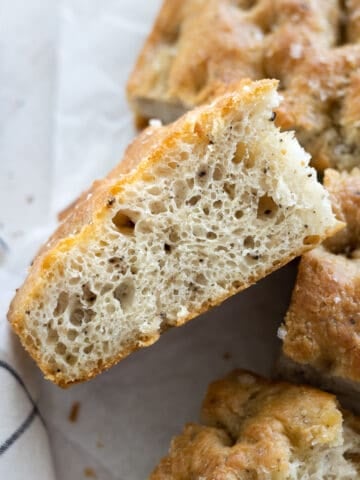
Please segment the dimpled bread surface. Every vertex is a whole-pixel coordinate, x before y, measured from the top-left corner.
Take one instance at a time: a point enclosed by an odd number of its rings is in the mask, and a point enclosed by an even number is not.
[[[302,146],[312,154],[314,166],[321,171],[326,168],[349,169],[360,164],[360,19],[360,0],[164,0],[160,13],[139,57],[128,83],[128,98],[140,123],[150,118],[159,118],[166,122],[172,121],[185,111],[202,103],[214,95],[221,84],[229,84],[243,78],[276,78],[280,80],[280,88],[284,101],[277,111],[277,123],[283,128],[295,130]]]
[[[187,480],[192,479],[215,480],[318,480],[322,479],[353,480],[360,478],[360,419],[345,411],[341,411],[334,396],[307,386],[267,381],[251,373],[239,370],[210,385],[202,407],[202,424],[188,424],[180,435],[172,440],[168,455],[162,460],[151,475],[149,480]]]

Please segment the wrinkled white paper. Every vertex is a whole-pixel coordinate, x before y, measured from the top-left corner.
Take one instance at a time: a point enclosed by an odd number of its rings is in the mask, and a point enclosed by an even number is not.
[[[13,0],[7,9],[16,27],[16,32],[9,32],[5,48],[10,75],[0,94],[0,101],[4,108],[0,117],[0,233],[11,249],[1,264],[0,289],[4,288],[10,274],[21,282],[31,257],[53,227],[56,215],[96,178],[104,174],[121,159],[124,149],[134,135],[132,119],[124,94],[126,80],[160,4],[160,0],[64,0],[60,2],[48,0]],[[102,480],[143,480],[167,450],[171,437],[180,431],[184,423],[197,420],[201,402],[208,383],[236,367],[249,368],[261,373],[270,373],[278,348],[276,332],[286,309],[294,275],[294,268],[290,266],[275,274],[188,325],[165,334],[156,345],[134,354],[109,371],[90,382],[64,391],[41,379],[40,409],[47,422],[58,480],[78,480],[93,475]],[[0,303],[1,333],[9,328],[3,320],[9,298],[8,294]],[[80,405],[77,422],[72,423],[67,419],[75,401]],[[10,43],[15,45],[16,60],[11,58]],[[19,20],[12,8],[23,9]]]

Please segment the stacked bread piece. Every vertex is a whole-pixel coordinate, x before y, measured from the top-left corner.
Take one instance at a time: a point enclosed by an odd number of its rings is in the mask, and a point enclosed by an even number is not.
[[[172,125],[150,127],[130,146],[123,161],[103,180],[97,183],[69,210],[66,218],[33,263],[26,281],[11,304],[9,319],[25,347],[35,359],[47,377],[62,386],[91,378],[138,348],[154,343],[165,329],[180,325],[246,287],[318,244],[342,225],[333,214],[327,192],[317,181],[315,171],[308,166],[309,158],[291,133],[281,133],[273,121],[273,110],[280,103],[275,81],[264,80],[256,83],[244,82],[207,105],[187,114]]]

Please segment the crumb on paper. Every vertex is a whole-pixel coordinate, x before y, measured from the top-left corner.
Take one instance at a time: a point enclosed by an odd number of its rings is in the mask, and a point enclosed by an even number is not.
[[[68,418],[71,423],[76,423],[78,419],[80,407],[80,403],[78,402],[74,402],[71,408]]]
[[[95,478],[96,480],[97,476],[95,472],[92,468],[86,467],[84,470],[84,476],[87,478]]]
[[[222,356],[223,359],[225,360],[229,360],[233,357],[232,356],[230,352],[225,352]]]
[[[162,124],[161,120],[154,118],[152,119],[150,119],[149,124],[152,127],[158,128],[162,126]]]
[[[277,332],[277,335],[280,340],[284,340],[286,338],[287,332],[285,327],[284,326],[280,326]]]
[[[25,199],[27,204],[32,204],[34,200],[34,196],[32,195],[27,195]]]
[[[96,444],[96,447],[100,449],[100,448],[104,448],[104,443],[102,441],[98,440]]]

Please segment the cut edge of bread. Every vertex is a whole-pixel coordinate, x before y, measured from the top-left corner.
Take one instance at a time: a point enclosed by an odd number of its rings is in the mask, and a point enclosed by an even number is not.
[[[264,81],[242,83],[210,104],[188,113],[172,125],[147,129],[128,149],[123,162],[82,196],[68,212],[66,218],[35,260],[28,277],[11,304],[8,317],[24,346],[38,364],[47,378],[63,387],[92,378],[139,348],[153,344],[165,329],[181,325],[235,294],[319,243],[343,226],[333,215],[327,193],[316,180],[316,172],[308,166],[309,157],[289,132],[281,133],[273,122],[273,110],[281,100],[276,91],[277,81]],[[216,254],[218,258],[215,269],[211,260]],[[164,292],[170,296],[166,303],[161,296]],[[149,290],[147,282],[154,282]]]
[[[357,414],[360,414],[360,383],[335,375],[326,373],[312,365],[298,362],[295,361],[282,352],[277,361],[274,374],[277,378],[297,383],[306,383],[321,389],[332,393],[336,395],[343,406],[348,409],[353,411]]]

